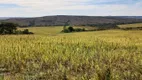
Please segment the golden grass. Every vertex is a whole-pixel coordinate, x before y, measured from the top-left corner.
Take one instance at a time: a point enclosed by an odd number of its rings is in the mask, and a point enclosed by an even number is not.
[[[69,33],[63,34],[65,33],[60,33],[61,28],[63,27],[56,27],[52,28],[48,27],[42,27],[40,28],[34,27],[32,28],[27,28],[31,31],[35,33],[34,35],[10,35],[0,36],[0,43],[1,41],[0,48],[0,75],[4,76],[5,80],[61,80],[115,80],[141,80],[142,78],[142,35],[141,37],[142,31],[133,31],[111,30],[101,31],[89,32]]]
[[[33,32],[35,35],[50,35],[53,34],[51,35],[55,34],[59,34],[63,28],[64,27],[58,26],[49,27],[45,26],[46,27],[33,27],[23,28],[19,28],[20,30],[29,29],[29,31]]]

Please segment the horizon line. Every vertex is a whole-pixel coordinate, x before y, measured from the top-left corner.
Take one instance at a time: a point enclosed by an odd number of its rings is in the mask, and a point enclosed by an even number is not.
[[[123,16],[126,17],[126,16],[131,17],[137,17],[142,16],[142,15],[93,15],[95,16],[91,15],[47,15],[45,16],[22,16],[24,17],[20,16],[0,16],[0,18],[27,18],[38,17],[42,17],[55,16],[85,16],[98,17],[118,17],[122,16],[123,18]]]

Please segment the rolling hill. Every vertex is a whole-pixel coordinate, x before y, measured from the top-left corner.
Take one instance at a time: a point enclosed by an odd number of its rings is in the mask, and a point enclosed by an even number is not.
[[[133,23],[137,23],[142,22],[142,19],[137,17],[131,16],[71,16],[59,15],[61,16],[57,15],[59,16],[46,16],[42,17],[28,18],[14,18],[3,20],[3,22],[11,22],[16,23],[22,26],[63,26],[65,23],[66,22],[69,20],[72,25],[80,25],[78,26],[87,25],[103,24],[107,24],[109,23],[114,24],[118,24]]]
[[[10,19],[10,17],[0,17],[0,20],[3,20]]]

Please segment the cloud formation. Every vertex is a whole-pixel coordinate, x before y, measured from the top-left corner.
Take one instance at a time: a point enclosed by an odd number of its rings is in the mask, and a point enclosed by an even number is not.
[[[10,4],[8,3],[15,4],[21,6],[25,8],[40,9],[47,9],[48,10],[53,9],[51,10],[56,9],[60,9],[64,8],[64,9],[68,8],[72,9],[71,8],[75,9],[73,7],[75,6],[78,7],[78,8],[75,8],[78,9],[79,8],[79,6],[83,7],[84,6],[80,3],[85,3],[91,1],[89,0],[2,0],[1,2],[0,0],[0,4]],[[86,7],[88,7],[87,5]],[[90,9],[90,6],[89,7]]]
[[[118,15],[141,15],[142,13],[141,8],[142,10],[142,1],[138,0],[108,0],[110,1],[106,0],[0,0],[0,9],[1,11],[0,15],[1,17],[8,16],[22,16],[20,17],[27,16],[32,16],[30,17],[38,16],[55,15],[90,15],[97,16]],[[2,8],[1,5],[2,5],[4,6]],[[4,5],[2,4],[6,4]]]

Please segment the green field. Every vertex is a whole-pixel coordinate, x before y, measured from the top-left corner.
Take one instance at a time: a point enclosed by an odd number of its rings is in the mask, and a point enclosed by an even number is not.
[[[62,27],[33,27],[28,29],[36,34],[32,35],[1,35],[0,38],[0,75],[5,78],[3,79],[6,80],[142,80],[142,31],[135,31],[137,30],[130,31],[116,30],[96,31],[92,32],[60,33]],[[0,77],[1,80],[1,76]]]

